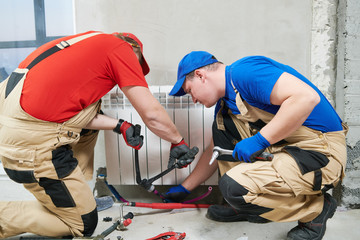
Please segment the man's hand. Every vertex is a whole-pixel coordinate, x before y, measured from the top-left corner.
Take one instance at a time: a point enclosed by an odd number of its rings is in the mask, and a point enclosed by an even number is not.
[[[194,159],[199,150],[197,147],[193,147],[191,150],[183,138],[179,143],[171,145],[169,160],[168,164],[168,168],[172,167],[175,163],[177,164],[176,168],[183,168],[190,164]],[[178,159],[177,163],[176,159]]]
[[[258,132],[257,134],[249,138],[246,138],[237,143],[233,152],[233,155],[234,159],[241,161],[248,162],[254,162],[256,159],[258,157],[264,152],[265,148],[269,147],[270,143]]]
[[[162,195],[165,197],[164,201],[167,202],[180,202],[186,198],[190,193],[190,191],[189,191],[180,184],[179,185],[171,188],[164,194]]]
[[[119,121],[117,125],[113,130],[115,132],[119,134],[122,134],[125,141],[127,145],[137,150],[138,150],[142,147],[143,143],[143,136],[139,134],[141,130],[141,126],[137,124],[135,126],[128,122],[121,119],[119,119]]]

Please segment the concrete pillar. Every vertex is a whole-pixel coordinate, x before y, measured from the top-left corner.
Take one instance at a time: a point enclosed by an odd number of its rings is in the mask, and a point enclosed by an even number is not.
[[[348,150],[348,155],[346,171],[346,176],[341,185],[340,194],[341,204],[347,207],[356,208],[360,208],[360,5],[358,0],[339,0],[338,12],[337,14],[338,18],[337,31],[338,35],[337,54],[336,96],[336,109],[342,118],[349,126],[349,132],[347,136]]]
[[[312,13],[311,43],[311,80],[322,92],[329,100],[334,107],[335,103],[335,87],[336,65],[336,41],[337,37],[336,31],[337,17],[336,13],[338,4],[338,0],[313,0]]]

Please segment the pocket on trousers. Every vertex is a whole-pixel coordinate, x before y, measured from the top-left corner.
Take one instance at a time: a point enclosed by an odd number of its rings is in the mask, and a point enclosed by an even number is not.
[[[291,155],[295,160],[300,170],[303,175],[310,172],[319,170],[320,169],[324,167],[329,163],[329,159],[323,154],[315,151],[308,150],[304,150],[298,147],[292,146],[288,146],[284,147],[284,151],[285,151]]]
[[[14,160],[21,162],[34,162],[35,157],[35,153],[36,153],[35,149],[31,149],[29,148],[11,145],[4,144],[0,144],[0,155],[1,155],[9,159]]]
[[[44,188],[45,191],[47,195],[49,195],[52,201],[56,207],[75,207],[76,205],[69,191],[63,181],[55,179],[44,178],[40,178],[39,181],[39,185]]]
[[[4,167],[5,172],[6,172],[10,179],[18,183],[24,184],[25,183],[33,183],[37,182],[34,176],[34,171],[30,170],[16,170],[5,168]]]
[[[67,144],[66,146],[62,146],[52,151],[52,162],[56,171],[58,178],[63,178],[67,176],[77,167],[78,163],[77,159],[73,157],[73,152],[70,147]]]

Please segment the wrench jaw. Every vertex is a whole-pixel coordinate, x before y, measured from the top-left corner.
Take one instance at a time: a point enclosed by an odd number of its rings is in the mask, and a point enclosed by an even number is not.
[[[233,150],[224,149],[219,147],[220,146],[215,146],[213,149],[213,151],[218,151],[219,153],[219,155],[232,155],[233,151]]]
[[[140,183],[140,185],[144,188],[149,192],[153,192],[155,188],[155,187],[152,183],[152,181],[150,181],[147,179],[142,179]]]
[[[218,146],[214,146],[213,151],[213,153],[209,163],[209,165],[212,165],[215,160],[221,155],[232,155],[233,151],[234,150],[231,150],[223,149]]]
[[[213,150],[213,153],[211,158],[209,162],[209,165],[212,165],[213,163],[217,158],[220,154],[219,155],[219,151],[215,150],[215,147]]]

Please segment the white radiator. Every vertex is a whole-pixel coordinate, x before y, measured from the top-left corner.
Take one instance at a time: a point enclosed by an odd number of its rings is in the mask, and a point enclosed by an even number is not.
[[[199,152],[191,165],[184,169],[177,169],[171,172],[154,182],[155,185],[173,185],[180,184],[190,173],[195,166],[201,154],[209,144],[211,139],[211,128],[213,120],[214,108],[206,108],[199,104],[194,104],[190,96],[186,95],[182,97],[174,97],[167,95],[173,86],[151,86],[150,89],[154,96],[166,110],[185,140],[191,147],[196,146],[199,148]],[[167,169],[170,147],[170,143],[159,138],[146,127],[139,115],[131,105],[118,87],[116,87],[103,97],[102,108],[105,114],[119,119],[120,118],[133,123],[141,125],[141,133],[144,137],[144,145],[139,151],[139,161],[142,178],[150,178]],[[107,179],[110,184],[119,185],[136,185],[136,180],[134,160],[134,150],[126,145],[122,136],[110,131],[105,131],[105,144],[107,175]],[[206,185],[216,185],[218,180],[217,171],[212,177],[205,182]]]

